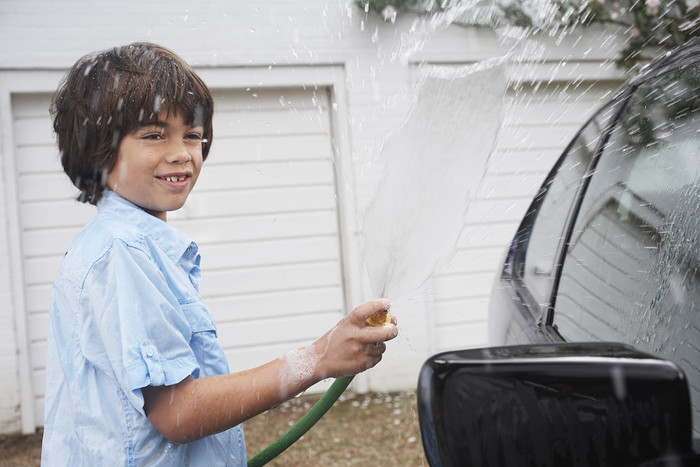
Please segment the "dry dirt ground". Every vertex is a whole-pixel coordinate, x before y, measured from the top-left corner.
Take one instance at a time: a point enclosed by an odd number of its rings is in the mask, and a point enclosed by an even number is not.
[[[326,465],[337,466],[394,465],[418,466],[427,465],[420,440],[415,392],[357,395],[350,393],[343,394],[339,400],[315,426],[285,452],[267,465],[273,466],[311,466]],[[306,413],[319,396],[302,396],[244,423],[248,456],[252,457],[285,432]],[[34,435],[0,435],[0,464],[5,467],[39,466],[41,451],[41,431]]]

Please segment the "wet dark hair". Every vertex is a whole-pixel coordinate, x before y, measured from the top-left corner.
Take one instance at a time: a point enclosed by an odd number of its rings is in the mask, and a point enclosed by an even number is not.
[[[208,87],[186,62],[170,50],[155,44],[140,42],[87,55],[78,60],[61,83],[53,98],[50,109],[64,171],[80,191],[78,200],[96,205],[103,193],[107,176],[116,163],[119,144],[122,137],[157,119],[159,111],[182,113],[185,124],[204,127],[202,154],[206,160],[213,138],[212,127],[213,99]]]

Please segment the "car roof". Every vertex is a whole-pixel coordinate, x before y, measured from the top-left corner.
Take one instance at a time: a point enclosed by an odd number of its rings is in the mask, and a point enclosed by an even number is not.
[[[646,81],[671,70],[684,67],[689,66],[700,61],[700,37],[695,37],[680,46],[668,51],[655,59],[650,63],[643,67],[638,74],[628,80],[622,88],[635,87]]]

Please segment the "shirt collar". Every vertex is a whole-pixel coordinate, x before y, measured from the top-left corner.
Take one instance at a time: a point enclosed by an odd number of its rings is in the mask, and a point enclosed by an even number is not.
[[[198,263],[197,253],[198,247],[189,237],[166,222],[148,213],[112,190],[105,190],[102,197],[98,203],[98,212],[112,213],[139,227],[142,231],[147,232],[149,238],[176,263],[187,253],[189,258]]]

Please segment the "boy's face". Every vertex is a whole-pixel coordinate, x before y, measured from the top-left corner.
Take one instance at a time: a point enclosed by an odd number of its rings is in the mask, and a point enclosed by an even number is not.
[[[165,221],[167,211],[176,210],[183,206],[197,179],[202,165],[202,143],[203,127],[186,125],[180,113],[160,111],[157,121],[143,126],[123,137],[118,148],[117,162],[107,177],[107,187],[151,214]]]

